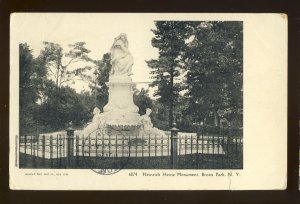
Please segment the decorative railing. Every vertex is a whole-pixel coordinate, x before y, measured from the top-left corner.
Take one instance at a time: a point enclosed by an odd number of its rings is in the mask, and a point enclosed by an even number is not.
[[[81,158],[146,158],[165,157],[170,159],[172,167],[176,168],[179,157],[191,155],[211,155],[224,156],[232,158],[238,158],[242,156],[243,148],[243,144],[242,131],[231,134],[234,131],[225,131],[220,128],[219,131],[212,134],[204,131],[196,133],[183,133],[174,128],[162,135],[155,135],[147,134],[135,135],[125,134],[107,135],[103,130],[98,130],[88,136],[82,135],[81,131],[70,128],[66,131],[58,132],[49,134],[29,135],[19,136],[19,153],[41,159],[42,161],[49,160],[51,161],[65,158],[67,163],[66,166],[74,166],[74,160]]]

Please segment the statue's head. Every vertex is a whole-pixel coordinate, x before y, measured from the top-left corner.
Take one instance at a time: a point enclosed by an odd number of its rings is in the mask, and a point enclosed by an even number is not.
[[[128,42],[126,34],[122,33],[119,36],[114,39],[114,42],[112,46],[112,49],[114,49],[118,48],[124,50],[124,51],[128,49]]]
[[[152,112],[152,110],[148,108],[146,110],[146,115],[150,115]]]
[[[95,115],[100,113],[100,109],[96,107],[95,107],[93,111],[94,116]]]

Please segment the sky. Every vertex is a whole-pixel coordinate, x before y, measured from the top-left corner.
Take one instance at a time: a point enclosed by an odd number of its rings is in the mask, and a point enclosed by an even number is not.
[[[33,51],[34,57],[38,56],[43,46],[44,41],[52,42],[60,44],[64,50],[68,50],[68,45],[79,41],[86,42],[86,48],[90,50],[89,56],[93,59],[101,59],[103,54],[109,52],[110,48],[114,41],[115,36],[116,37],[121,33],[126,33],[129,43],[129,50],[134,57],[133,73],[132,78],[134,82],[150,82],[150,70],[145,61],[158,57],[158,50],[151,45],[151,39],[155,36],[150,29],[155,29],[154,20],[137,15],[133,16],[124,14],[65,14],[61,13],[45,14],[33,14],[13,15],[11,20],[18,22],[18,27],[14,26],[14,32],[18,35],[19,43],[27,43]],[[82,90],[88,90],[87,84],[81,81],[77,81],[72,87],[78,92]],[[147,84],[138,83],[137,88],[148,88]],[[150,95],[152,96],[154,90],[150,89]]]

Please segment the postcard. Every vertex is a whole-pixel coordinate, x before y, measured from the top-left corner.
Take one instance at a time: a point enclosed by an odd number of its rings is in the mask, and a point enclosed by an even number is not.
[[[11,13],[10,35],[10,189],[18,190],[285,190],[287,182],[287,14],[191,13]]]

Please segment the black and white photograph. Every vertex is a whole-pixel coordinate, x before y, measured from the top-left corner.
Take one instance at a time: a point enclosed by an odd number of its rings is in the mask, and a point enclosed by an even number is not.
[[[239,177],[245,168],[245,146],[254,144],[250,140],[260,135],[253,133],[261,130],[248,128],[253,134],[244,135],[246,125],[245,114],[245,89],[245,58],[251,47],[245,47],[245,22],[243,18],[201,17],[185,18],[183,14],[178,18],[166,15],[161,18],[148,14],[26,14],[14,14],[10,17],[16,25],[12,24],[11,30],[12,38],[11,50],[14,54],[12,66],[15,73],[11,87],[14,107],[12,111],[16,117],[10,119],[16,134],[11,135],[11,147],[14,151],[10,158],[10,164],[25,175],[37,176],[39,171],[45,177],[44,169],[48,172],[47,177],[51,180],[52,171],[68,175],[67,171],[75,170],[87,170],[96,175],[105,175],[116,176],[125,172],[128,177],[190,177],[212,177],[216,178]],[[250,111],[253,117],[257,118],[257,122],[264,123],[256,114],[262,113],[258,107],[257,112]],[[249,74],[251,83],[257,78]],[[257,87],[248,93],[252,94],[258,91]],[[285,72],[284,67],[279,67],[278,71]],[[258,41],[265,41],[254,35]],[[272,87],[265,88],[272,93]],[[250,149],[250,155],[255,149]]]
[[[243,160],[243,100],[242,96],[243,82],[243,22],[201,21],[156,21],[149,25],[147,35],[152,36],[149,41],[135,42],[149,47],[157,57],[147,56],[147,53],[139,54],[143,59],[135,60],[132,42],[139,37],[137,33],[121,33],[115,37],[108,29],[105,38],[110,39],[111,45],[102,54],[96,46],[92,51],[84,40],[95,40],[100,46],[110,44],[86,35],[78,38],[79,42],[64,42],[65,46],[58,43],[35,39],[31,42],[20,42],[19,47],[20,66],[19,103],[20,116],[19,157],[20,168],[122,168],[175,168],[187,168],[191,169],[206,168],[210,169],[229,168],[242,168]],[[34,45],[40,46],[42,50],[34,50]],[[134,73],[139,69],[143,69],[142,73]],[[62,38],[68,37],[62,34]]]

